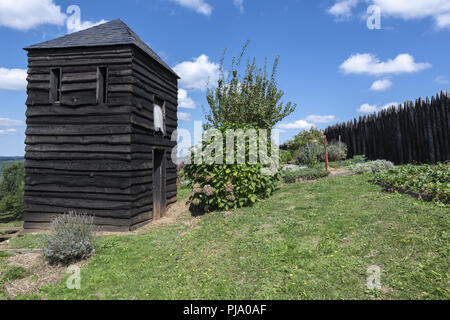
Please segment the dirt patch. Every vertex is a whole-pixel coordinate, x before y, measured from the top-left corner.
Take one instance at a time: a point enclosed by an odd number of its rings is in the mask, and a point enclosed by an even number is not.
[[[176,223],[178,218],[182,216],[182,214],[189,212],[189,210],[185,200],[181,201],[179,201],[170,206],[166,213],[164,217],[160,218],[159,220],[153,221],[149,224],[146,226],[135,231],[136,234],[149,231],[151,229],[158,226],[172,224]]]
[[[351,176],[357,174],[353,171],[349,171],[348,169],[330,169],[330,173],[329,177],[347,176]]]
[[[185,200],[183,200],[175,203],[170,206],[164,216],[158,220],[152,221],[145,226],[141,227],[134,231],[124,232],[97,232],[96,235],[107,236],[113,235],[120,236],[135,235],[151,231],[153,229],[165,225],[175,224],[180,217],[184,214],[187,216],[190,216],[189,210]],[[197,219],[193,219],[194,221]]]
[[[9,297],[13,298],[22,294],[33,294],[39,292],[39,287],[47,284],[56,285],[62,278],[67,268],[63,266],[54,266],[50,265],[46,262],[42,253],[27,253],[25,254],[19,254],[12,256],[8,259],[8,264],[11,265],[21,267],[30,271],[31,275],[25,278],[16,280],[9,283],[4,284],[4,287]]]

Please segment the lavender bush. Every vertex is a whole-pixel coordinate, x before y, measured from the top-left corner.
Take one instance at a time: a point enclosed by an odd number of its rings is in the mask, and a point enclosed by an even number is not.
[[[69,212],[68,214],[60,215],[53,220],[50,234],[44,237],[44,254],[47,260],[52,263],[58,263],[67,264],[87,258],[94,254],[94,230],[93,217],[85,214],[79,214],[75,212]]]

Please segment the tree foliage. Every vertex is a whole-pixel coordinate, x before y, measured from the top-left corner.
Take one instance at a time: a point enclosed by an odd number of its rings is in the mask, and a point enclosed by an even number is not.
[[[24,205],[24,181],[25,173],[24,164],[20,162],[7,167],[3,171],[3,177],[0,183],[0,221],[19,219],[22,217]]]
[[[299,133],[290,140],[287,143],[287,149],[291,151],[296,151],[303,147],[307,144],[310,143],[314,143],[318,145],[323,145],[324,143],[324,135],[322,131],[314,127],[307,131],[306,130]]]
[[[233,57],[231,65],[231,72],[224,71],[224,64],[225,52],[221,61],[220,68],[220,75],[216,89],[208,89],[207,94],[207,100],[210,107],[210,111],[206,116],[206,128],[216,128],[221,126],[225,123],[246,124],[256,128],[261,128],[270,130],[279,122],[295,110],[296,104],[289,102],[285,104],[281,101],[285,92],[278,89],[276,77],[279,60],[279,56],[275,59],[270,77],[267,71],[267,57],[263,68],[256,66],[256,57],[248,60],[244,71],[241,67],[241,62],[249,43],[248,41],[244,46],[239,57]]]

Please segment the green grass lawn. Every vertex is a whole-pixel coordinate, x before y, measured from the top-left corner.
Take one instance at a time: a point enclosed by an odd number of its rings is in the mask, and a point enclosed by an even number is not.
[[[98,240],[96,254],[82,270],[81,290],[67,290],[64,279],[56,288],[45,286],[40,294],[50,299],[450,299],[449,257],[450,251],[450,216],[449,207],[423,202],[406,195],[382,193],[380,187],[367,183],[368,177],[359,175],[283,186],[273,197],[251,208],[239,209],[232,213],[214,213],[197,220],[186,213],[178,217],[176,223],[152,225],[147,232],[136,235],[102,237]],[[367,268],[372,265],[378,265],[382,271],[381,278],[382,290],[370,290],[366,288]],[[32,246],[37,237],[19,239],[21,245]]]

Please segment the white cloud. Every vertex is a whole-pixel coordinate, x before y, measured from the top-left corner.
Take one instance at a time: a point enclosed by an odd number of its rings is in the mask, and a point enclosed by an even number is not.
[[[432,67],[430,63],[416,63],[413,57],[408,54],[400,54],[394,59],[389,59],[385,62],[380,61],[375,55],[367,53],[365,54],[352,54],[347,60],[341,64],[340,69],[347,74],[365,74],[377,76],[381,75],[390,74],[413,73]]]
[[[72,15],[68,17],[66,23],[67,31],[69,34],[72,33],[87,29],[104,23],[107,21],[103,20],[97,22],[85,21],[81,22],[81,12],[80,7],[75,5],[72,5],[67,8],[67,14],[72,14]]]
[[[27,70],[21,69],[9,69],[0,67],[0,90],[13,90],[18,91],[25,90],[27,85],[27,80],[26,82],[27,74]]]
[[[244,0],[233,0],[234,5],[239,9],[240,13],[244,13]]]
[[[22,31],[26,31],[44,24],[49,24],[61,26],[66,24],[67,32],[71,33],[83,30],[107,22],[103,20],[97,22],[87,21],[81,21],[81,11],[79,7],[75,5],[69,6],[67,9],[67,14],[72,14],[70,17],[61,11],[61,7],[56,5],[53,0],[0,0],[0,26],[3,26]]]
[[[442,84],[449,84],[450,82],[448,79],[443,76],[439,76],[437,77],[433,80],[435,83]]]
[[[0,25],[18,30],[25,31],[44,24],[64,25],[66,15],[61,12],[61,8],[55,4],[53,0],[0,0]]]
[[[415,19],[433,18],[437,27],[442,28],[450,27],[450,0],[394,0],[396,1],[388,0],[372,0],[375,5],[379,6],[383,15],[401,18],[406,20]]]
[[[306,117],[306,121],[311,123],[316,124],[331,123],[336,121],[337,120],[335,116],[333,115],[319,116],[321,115],[308,115],[310,116]]]
[[[450,28],[450,13],[445,13],[447,14],[442,14],[435,17],[437,27],[442,29],[443,28]]]
[[[188,96],[188,92],[184,89],[179,89],[178,91],[178,95],[179,107],[182,108],[191,109],[195,109],[196,107],[195,102]]]
[[[214,63],[209,61],[209,57],[203,54],[196,58],[192,61],[186,61],[181,63],[177,65],[173,68],[176,73],[181,77],[180,82],[180,86],[187,89],[197,89],[205,92],[209,82],[212,86],[216,84],[219,78],[220,73],[219,70],[219,64]]]
[[[331,7],[327,10],[328,13],[333,15],[337,18],[339,19],[348,18],[350,17],[352,13],[352,9],[357,6],[358,2],[358,0],[341,0],[339,1],[338,1]]]
[[[450,28],[450,0],[365,0],[370,4],[377,5],[380,9],[383,16],[404,19],[402,20],[423,19],[430,18],[434,20],[435,26],[440,29],[446,28]],[[349,18],[352,14],[352,9],[358,5],[359,0],[338,0],[327,12],[338,18]]]
[[[178,116],[178,120],[185,121],[191,121],[191,114],[189,113],[182,112],[178,112],[177,115]]]
[[[0,127],[12,127],[25,125],[25,122],[21,120],[17,120],[6,118],[0,118]]]
[[[212,7],[207,3],[203,0],[169,0],[176,3],[182,6],[195,11],[199,13],[204,15],[209,16],[212,14]]]
[[[378,80],[373,83],[370,89],[370,90],[375,91],[385,91],[389,89],[393,84],[391,80],[387,79],[381,79],[383,80]]]
[[[8,129],[4,130],[0,129],[0,135],[7,135],[16,133],[18,131],[15,129]]]
[[[298,121],[287,123],[282,123],[277,126],[277,129],[296,129],[307,130],[315,126],[314,125],[313,123],[310,123],[305,120],[298,120]]]
[[[393,106],[397,106],[400,104],[397,102],[391,102],[381,106],[375,105],[371,105],[367,103],[360,106],[357,110],[360,113],[365,114],[374,113],[383,110],[388,109]]]
[[[360,113],[373,113],[377,111],[378,110],[378,106],[376,105],[371,105],[367,103],[362,105],[356,110]]]
[[[393,106],[397,107],[401,104],[397,102],[391,102],[389,103],[388,103],[380,107],[379,110],[383,110],[391,108]]]
[[[330,123],[337,121],[337,118],[333,115],[324,115],[326,116],[318,115],[309,115],[304,119],[298,120],[293,122],[283,123],[277,125],[276,129],[280,130],[280,132],[285,132],[285,130],[294,129],[308,130],[313,127],[317,124],[321,124]]]

